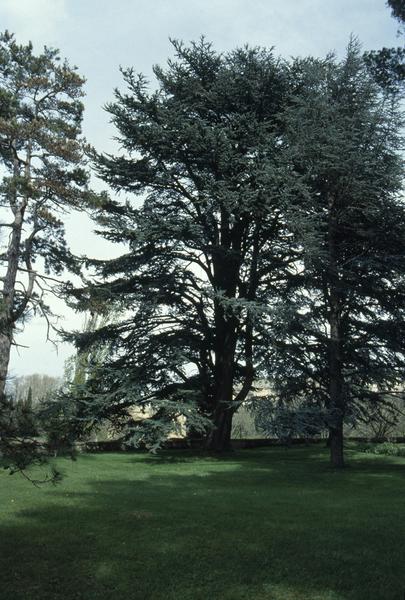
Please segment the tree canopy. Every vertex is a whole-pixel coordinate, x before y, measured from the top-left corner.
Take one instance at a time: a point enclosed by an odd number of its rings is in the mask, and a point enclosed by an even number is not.
[[[204,39],[188,47],[173,41],[177,59],[169,61],[166,69],[154,67],[159,89],[150,92],[143,76],[136,76],[132,69],[123,71],[128,93],[116,92],[116,100],[106,107],[119,133],[119,141],[125,152],[119,156],[96,155],[97,173],[116,191],[134,194],[142,203],[111,201],[103,205],[96,216],[102,234],[109,240],[126,243],[129,251],[116,260],[90,262],[98,269],[99,283],[82,292],[80,305],[88,309],[107,299],[119,307],[123,318],[89,336],[78,336],[78,345],[105,340],[113,349],[100,374],[88,385],[94,395],[107,398],[102,411],[115,417],[133,405],[153,404],[157,422],[181,414],[209,417],[215,425],[208,438],[208,447],[221,450],[229,445],[232,415],[251,389],[266,334],[265,324],[272,297],[291,259],[290,244],[280,207],[289,174],[279,160],[281,132],[279,117],[291,90],[287,66],[270,51],[245,47],[221,56]]]
[[[0,254],[0,398],[3,412],[6,411],[4,394],[11,348],[16,328],[33,313],[40,313],[49,321],[50,312],[47,302],[47,292],[55,283],[54,277],[67,268],[78,273],[80,268],[65,243],[63,217],[69,209],[84,209],[92,195],[88,187],[89,174],[85,169],[84,151],[85,143],[80,136],[83,111],[82,97],[84,80],[68,62],[61,59],[57,50],[45,47],[41,54],[35,56],[32,44],[19,45],[8,31],[0,35],[0,161],[3,174],[0,187],[1,229],[9,234],[3,236],[4,247]],[[7,427],[8,417],[2,419],[1,443],[6,448],[14,449],[17,441]]]
[[[343,423],[354,423],[366,418],[378,403],[388,403],[391,394],[401,386],[404,372],[405,298],[404,276],[405,260],[405,214],[403,198],[402,121],[398,100],[381,90],[367,70],[356,43],[352,42],[343,61],[338,63],[335,59],[299,61],[297,65],[304,83],[301,94],[285,113],[285,151],[301,184],[289,208],[289,223],[297,244],[302,248],[301,268],[291,276],[276,324],[274,344],[269,346],[269,376],[274,382],[274,389],[283,404],[299,400],[304,408],[318,406],[331,433],[332,459],[336,466],[343,464]]]
[[[332,457],[336,466],[343,463],[342,427],[345,420],[359,417],[359,410],[398,384],[402,367],[403,235],[404,215],[399,196],[402,185],[400,115],[394,95],[382,90],[369,71],[356,43],[352,42],[342,63],[331,55],[324,60],[302,59],[287,63],[275,58],[271,51],[245,48],[220,56],[204,40],[187,47],[174,41],[176,56],[165,69],[154,67],[159,89],[149,92],[146,80],[129,69],[124,72],[128,93],[116,92],[116,101],[107,105],[124,151],[120,156],[94,155],[98,173],[115,191],[138,195],[138,202],[108,201],[95,214],[102,235],[110,240],[127,243],[128,251],[116,260],[90,262],[98,271],[98,282],[78,292],[79,308],[92,309],[109,300],[123,317],[92,333],[75,335],[78,346],[106,343],[112,349],[101,370],[87,382],[86,410],[124,425],[127,437],[149,439],[182,414],[188,419],[190,435],[204,428],[207,416],[214,426],[206,438],[209,449],[225,449],[229,444],[232,416],[263,373],[281,401],[304,401],[317,405],[333,439]],[[154,407],[147,433],[130,416],[133,405]]]

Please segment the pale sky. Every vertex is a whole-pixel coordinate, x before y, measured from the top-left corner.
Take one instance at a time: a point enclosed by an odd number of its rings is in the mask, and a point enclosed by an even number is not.
[[[381,47],[398,45],[397,22],[392,18],[384,0],[87,0],[0,0],[0,27],[15,33],[18,43],[32,41],[37,52],[45,45],[59,48],[62,56],[79,67],[79,72],[87,78],[85,106],[84,133],[89,142],[100,151],[114,150],[112,139],[115,133],[103,108],[104,104],[112,99],[114,87],[120,86],[122,81],[118,66],[133,66],[136,71],[150,75],[152,64],[163,64],[172,53],[169,36],[188,42],[204,35],[221,52],[246,44],[270,47],[274,45],[276,53],[285,57],[303,55],[323,56],[333,49],[338,55],[343,53],[351,34],[355,34],[365,49],[377,49]],[[40,320],[35,319],[26,325],[25,331],[16,338],[20,344],[28,346],[12,353],[11,374],[17,375],[37,372],[61,376],[65,359],[74,351],[70,346],[58,343],[58,353],[52,344],[46,342],[46,327]],[[68,241],[75,253],[104,258],[118,252],[92,233],[92,223],[82,215],[70,217],[67,224]],[[82,317],[66,310],[62,302],[51,304],[64,317],[63,326],[67,329],[81,327]]]

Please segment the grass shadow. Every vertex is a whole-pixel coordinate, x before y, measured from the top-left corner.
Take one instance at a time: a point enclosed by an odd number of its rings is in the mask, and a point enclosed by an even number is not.
[[[27,503],[0,525],[1,600],[32,600],[72,598],[78,600],[101,600],[112,598],[167,600],[245,599],[294,600],[392,600],[402,597],[405,586],[405,562],[402,547],[405,531],[404,507],[405,475],[404,463],[355,458],[350,469],[337,473],[328,468],[325,456],[311,450],[271,450],[240,451],[223,459],[194,455],[167,455],[161,459],[144,455],[90,455],[75,463],[62,487],[35,493],[31,507]]]

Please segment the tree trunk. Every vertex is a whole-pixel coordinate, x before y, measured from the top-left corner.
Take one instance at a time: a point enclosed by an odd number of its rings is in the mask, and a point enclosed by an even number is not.
[[[343,436],[343,423],[345,404],[342,368],[342,343],[341,320],[341,305],[340,300],[341,290],[337,264],[338,248],[337,239],[338,223],[336,207],[334,198],[329,197],[329,224],[328,237],[329,261],[329,279],[330,283],[329,296],[329,323],[330,329],[329,352],[329,414],[330,460],[333,467],[340,468],[344,466]]]
[[[230,449],[231,445],[231,438],[232,422],[234,411],[233,387],[234,383],[234,366],[236,343],[236,320],[230,317],[227,321],[221,313],[219,320],[219,326],[217,330],[217,342],[215,368],[215,384],[214,407],[212,416],[213,424],[213,429],[208,436],[206,448],[213,451],[218,452]]]
[[[19,261],[20,253],[22,230],[23,219],[25,207],[25,202],[20,207],[14,206],[13,210],[14,216],[14,220],[7,253],[7,267],[5,275],[3,279],[3,287],[0,299],[0,398],[3,398],[9,363],[12,339],[15,320],[14,308],[15,298],[15,291]]]
[[[207,445],[207,449],[218,452],[230,449],[231,445],[231,438],[232,422],[234,410],[232,405],[233,403],[233,396],[234,358],[235,346],[234,335],[227,335],[223,344],[222,351],[217,354],[216,369],[216,391],[214,401],[214,409],[212,417],[213,421],[213,429],[208,436]]]
[[[340,349],[339,320],[336,312],[332,309],[331,314],[331,337],[330,341],[329,374],[330,378],[329,389],[330,398],[329,407],[330,412],[329,421],[329,437],[330,459],[333,466],[339,468],[344,466],[343,443],[343,426],[344,404],[341,366]]]
[[[343,427],[343,420],[341,419],[334,427],[330,427],[330,439],[329,437],[330,458],[332,466],[336,468],[341,468],[345,466],[344,460]]]
[[[0,334],[0,402],[4,400],[5,392],[5,388],[7,376],[10,357],[11,345],[11,331],[9,334],[3,330]]]
[[[208,450],[216,452],[223,452],[231,449],[231,437],[233,413],[232,409],[227,409],[223,410],[218,410],[213,420],[214,424],[214,428],[210,435],[206,446]]]
[[[223,294],[224,299],[216,299],[214,303],[215,335],[215,353],[213,410],[211,416],[213,423],[213,428],[208,437],[206,445],[207,449],[218,452],[230,449],[231,441],[232,421],[236,406],[233,395],[235,363],[235,357],[237,341],[238,317],[224,303],[225,298],[235,299],[239,278],[239,273],[241,262],[241,244],[244,225],[242,220],[232,226],[229,212],[224,207],[221,211],[218,246],[212,254],[214,277],[214,288]]]

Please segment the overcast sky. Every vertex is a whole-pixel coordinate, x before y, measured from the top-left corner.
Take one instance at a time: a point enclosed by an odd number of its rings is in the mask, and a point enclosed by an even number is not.
[[[112,150],[114,132],[102,107],[112,96],[113,88],[121,85],[119,66],[133,66],[136,71],[150,75],[152,64],[163,64],[172,53],[169,37],[190,41],[195,40],[204,34],[218,50],[227,50],[245,44],[275,47],[277,53],[286,57],[310,54],[323,57],[331,49],[341,56],[351,33],[356,34],[366,50],[397,45],[397,23],[391,16],[383,0],[69,0],[0,0],[0,28],[14,32],[18,42],[32,41],[37,52],[45,45],[59,48],[63,57],[79,67],[79,72],[87,78],[85,106],[84,133],[90,143],[100,150]],[[46,328],[40,320],[32,320],[18,338],[18,342],[29,347],[12,353],[11,374],[46,373],[52,375],[62,375],[64,361],[72,352],[72,348],[59,343],[57,352],[52,344],[46,342]],[[67,226],[68,241],[76,253],[104,257],[116,251],[92,234],[91,223],[82,216],[69,218]],[[60,302],[54,306],[64,317],[64,328],[81,328],[82,317],[68,312]]]

